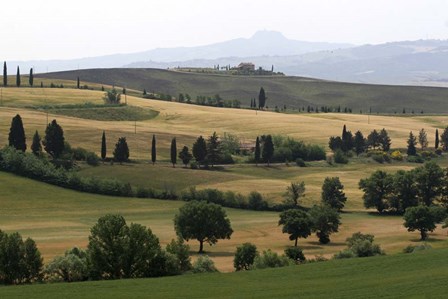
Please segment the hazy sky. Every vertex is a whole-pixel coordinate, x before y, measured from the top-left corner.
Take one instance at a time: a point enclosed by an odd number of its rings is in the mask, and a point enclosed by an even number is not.
[[[284,0],[226,0],[222,1],[188,0],[95,1],[77,0],[70,1],[52,0],[41,1],[31,0],[21,1],[4,1],[1,6],[0,23],[1,33],[0,60],[16,60],[74,58],[142,51],[160,47],[197,46],[240,37],[250,37],[255,31],[264,29],[280,31],[290,39],[313,41],[346,42],[357,44],[369,43],[373,44],[401,40],[412,40],[429,38],[448,39],[448,0],[442,0]]]

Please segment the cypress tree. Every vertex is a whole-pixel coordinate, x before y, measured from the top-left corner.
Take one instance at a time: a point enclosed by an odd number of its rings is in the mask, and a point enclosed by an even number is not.
[[[254,156],[257,167],[260,160],[261,156],[260,143],[259,138],[257,135],[255,147],[255,151]]]
[[[3,85],[6,87],[8,83],[7,82],[7,68],[6,61],[4,61],[3,72]]]
[[[261,87],[260,90],[258,100],[259,98],[259,108],[261,109],[265,107],[266,99],[265,91],[263,87]]]
[[[30,68],[29,83],[30,86],[33,87],[34,80],[33,69],[34,68]]]
[[[262,156],[264,161],[266,161],[268,166],[269,166],[274,153],[274,146],[271,135],[267,135],[263,145]]]
[[[104,130],[102,135],[101,152],[101,159],[104,161],[106,157],[107,152],[106,143],[106,139],[105,132]]]
[[[47,126],[45,133],[45,137],[43,141],[44,148],[46,152],[50,154],[54,158],[58,158],[62,153],[65,147],[63,131],[62,127],[58,124],[55,119]]]
[[[438,129],[436,129],[435,138],[435,149],[438,149],[439,145],[439,134]]]
[[[20,70],[18,65],[17,69],[16,82],[16,86],[19,87],[20,87],[21,83],[20,74]]]
[[[79,90],[80,86],[80,79],[78,75],[77,80],[77,87]]]
[[[173,168],[175,168],[175,164],[177,164],[177,151],[176,138],[173,138],[171,144],[171,163],[173,164]]]
[[[34,155],[38,156],[41,154],[42,150],[41,139],[39,135],[37,129],[33,137],[33,141],[32,144],[31,149]]]
[[[410,132],[408,141],[407,142],[408,146],[407,151],[407,155],[410,156],[415,156],[417,151],[416,148],[417,142],[416,137],[412,134],[414,133]]]
[[[156,139],[154,133],[153,135],[152,141],[151,156],[152,164],[154,165],[156,161]]]
[[[115,148],[114,153],[113,151],[114,159],[121,164],[123,162],[124,162],[128,161],[129,157],[129,148],[125,137],[120,137],[117,142]]]
[[[12,120],[8,139],[9,141],[9,146],[13,147],[18,150],[20,150],[24,152],[26,151],[26,138],[25,134],[22,120],[20,115],[18,113]]]

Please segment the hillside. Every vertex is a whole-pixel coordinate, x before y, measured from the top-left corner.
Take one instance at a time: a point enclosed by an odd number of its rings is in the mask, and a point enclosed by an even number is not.
[[[433,250],[411,254],[346,260],[336,260],[292,267],[222,274],[187,275],[175,277],[113,281],[52,284],[4,287],[0,288],[0,295],[5,298],[105,298],[192,298],[315,298],[444,298],[448,290],[446,279],[448,268],[447,249]]]
[[[256,98],[261,85],[265,88],[268,97],[267,105],[272,108],[276,106],[294,108],[316,106],[351,107],[356,114],[361,110],[365,113],[371,108],[373,113],[401,113],[404,107],[409,114],[413,110],[417,115],[422,111],[426,113],[448,113],[448,89],[433,87],[371,85],[334,82],[298,77],[239,76],[184,73],[157,69],[91,69],[41,74],[37,77],[44,78],[75,80],[79,76],[83,82],[91,82],[110,85],[123,86],[134,89],[152,91],[176,96],[180,93],[188,93],[194,98],[198,95],[211,96],[218,94],[225,99],[237,99],[249,107],[250,98]]]

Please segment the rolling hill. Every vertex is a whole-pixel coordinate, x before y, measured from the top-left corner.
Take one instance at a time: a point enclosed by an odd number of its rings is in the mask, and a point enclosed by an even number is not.
[[[96,69],[69,71],[44,74],[39,74],[38,77],[43,78],[74,80],[78,77],[84,82],[91,82],[110,85],[123,86],[134,89],[151,91],[176,96],[180,93],[188,93],[194,98],[199,95],[210,96],[218,94],[225,99],[238,99],[245,105],[249,106],[250,98],[257,98],[260,87],[264,87],[268,98],[267,105],[272,108],[276,106],[294,108],[313,106],[351,107],[356,114],[362,110],[365,114],[371,108],[373,113],[396,113],[401,114],[404,108],[408,113],[413,111],[417,114],[422,113],[448,113],[448,89],[437,87],[376,85],[344,83],[320,80],[301,77],[283,76],[242,76],[222,75],[181,72],[157,69],[123,69]]]

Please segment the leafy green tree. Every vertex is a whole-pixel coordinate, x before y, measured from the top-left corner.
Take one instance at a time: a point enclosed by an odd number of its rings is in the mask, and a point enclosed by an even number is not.
[[[34,81],[34,79],[33,68],[30,68],[29,80],[29,84],[32,88],[33,87]]]
[[[418,193],[417,187],[415,183],[415,171],[409,171],[399,170],[393,177],[393,192],[391,197],[389,201],[390,203],[390,208],[394,209],[397,213],[403,213],[408,207],[412,206],[416,206],[418,203],[417,195]]]
[[[435,136],[435,149],[438,149],[439,147],[439,134],[438,129],[436,129]]]
[[[151,160],[153,165],[155,164],[156,160],[156,139],[154,133],[152,138],[151,153]]]
[[[203,246],[204,242],[212,245],[217,243],[219,239],[229,239],[233,232],[229,219],[226,214],[225,210],[221,206],[214,204],[201,201],[190,201],[180,208],[174,219],[175,229],[178,236],[186,240],[195,239],[200,242],[199,253],[203,253]]]
[[[211,163],[212,167],[219,161],[221,155],[220,146],[220,141],[218,136],[215,131],[208,139],[207,146],[207,156],[206,158],[209,163]]]
[[[364,234],[357,232],[352,235],[351,237],[347,238],[348,249],[339,253],[335,255],[335,258],[360,257],[367,257],[379,255],[385,255],[384,251],[381,250],[380,246],[374,243],[374,236],[369,234]]]
[[[420,145],[422,150],[426,149],[428,146],[427,134],[425,130],[422,128],[419,132],[418,141]]]
[[[380,131],[379,136],[379,142],[382,148],[382,150],[386,152],[390,150],[391,142],[391,140],[389,136],[388,135],[387,131],[384,128]]]
[[[179,153],[179,157],[182,161],[185,166],[186,167],[191,160],[193,156],[192,155],[189,151],[188,147],[186,146],[185,145]]]
[[[195,143],[193,145],[192,152],[194,157],[198,164],[202,164],[205,163],[205,160],[207,156],[207,147],[205,139],[201,136],[199,136]]]
[[[56,120],[53,120],[47,127],[45,132],[45,136],[43,142],[44,148],[46,152],[50,154],[53,158],[57,158],[61,155],[64,150],[65,146],[65,142],[64,135],[62,127],[58,124]]]
[[[410,132],[409,137],[407,141],[408,146],[407,149],[407,155],[410,156],[415,156],[417,153],[416,145],[417,143],[416,137],[414,136],[412,132]]]
[[[259,138],[257,135],[256,141],[254,154],[254,158],[257,166],[261,159],[261,155],[260,142]]]
[[[25,269],[24,270],[24,281],[28,283],[37,281],[41,279],[42,273],[43,263],[43,259],[40,253],[34,240],[30,238],[27,238],[24,243],[24,254],[23,261]]]
[[[295,240],[295,246],[297,248],[298,238],[307,238],[311,234],[311,230],[313,226],[313,222],[309,215],[305,212],[301,210],[297,209],[292,209],[284,211],[280,214],[280,219],[278,224],[283,226],[281,232],[289,234],[290,241]]]
[[[125,219],[119,215],[107,215],[98,219],[98,221],[91,229],[91,233],[89,237],[88,252],[92,278],[97,279],[109,279],[132,278],[157,276],[158,272],[158,260],[161,253],[161,249],[157,238],[150,229],[138,224],[127,225]]]
[[[260,88],[258,99],[259,107],[261,109],[263,109],[265,106],[267,97],[266,99],[266,96],[265,91],[263,87]]]
[[[357,156],[365,151],[366,147],[366,141],[362,133],[363,132],[358,131],[355,133],[354,142],[354,148],[357,155]]]
[[[129,150],[127,142],[125,137],[121,137],[118,140],[117,144],[116,142],[114,153],[113,151],[114,160],[121,163],[124,162],[128,161],[129,157]]]
[[[33,141],[31,147],[32,152],[37,156],[40,156],[42,152],[41,138],[38,133],[37,129],[33,137]]]
[[[420,232],[421,238],[422,241],[427,239],[428,232],[432,232],[436,228],[436,224],[442,222],[446,215],[442,207],[432,206],[430,207],[422,205],[407,208],[404,217],[404,226],[411,232],[417,230]]]
[[[101,146],[101,159],[104,161],[106,159],[107,151],[106,138],[105,131],[103,130]]]
[[[416,168],[414,171],[414,179],[417,192],[417,198],[419,202],[427,206],[432,205],[434,201],[440,197],[442,193],[444,173],[441,167],[434,162],[427,162],[421,167]]]
[[[258,256],[258,252],[256,247],[254,244],[248,243],[244,243],[240,246],[238,246],[235,254],[234,261],[234,267],[236,271],[246,270],[250,270],[250,269],[254,263],[255,258]]]
[[[3,86],[5,86],[5,88],[8,84],[7,70],[7,66],[6,61],[4,61],[3,70]]]
[[[341,150],[343,145],[343,141],[342,141],[341,137],[337,136],[331,136],[329,139],[329,148],[334,152],[338,150]]]
[[[386,173],[386,172],[380,170],[376,170],[370,177],[365,179],[361,179],[359,183],[359,188],[365,193],[363,194],[364,206],[367,208],[375,208],[381,213],[388,208],[388,197],[392,194],[393,188],[393,176]]]
[[[18,113],[12,120],[8,139],[9,141],[9,146],[13,147],[18,150],[25,152],[27,147],[26,144],[26,138],[22,120],[21,116]]]
[[[440,142],[442,146],[442,148],[444,151],[448,151],[448,127],[446,127],[440,137]]]
[[[21,86],[21,82],[20,71],[19,66],[17,67],[16,82],[16,86],[19,87]]]
[[[322,188],[321,198],[323,203],[338,211],[341,211],[347,199],[343,191],[344,187],[341,183],[338,177],[327,177],[324,181]]]
[[[284,195],[285,198],[284,203],[289,206],[295,207],[299,206],[299,200],[304,197],[305,189],[305,184],[303,181],[299,183],[297,182],[291,182],[291,184],[287,187],[287,191]]]
[[[326,244],[330,242],[329,236],[333,233],[338,231],[339,225],[341,224],[340,219],[340,215],[337,210],[325,205],[319,206],[314,206],[310,209],[309,214],[313,222],[312,232],[316,232],[316,236],[318,237],[321,244]]]
[[[270,164],[270,162],[274,154],[274,146],[271,135],[267,135],[264,141],[262,151],[262,157],[265,162],[267,162],[268,167]]]
[[[176,138],[173,138],[171,142],[171,147],[170,151],[171,155],[171,162],[173,165],[173,169],[175,166],[176,163],[177,165],[177,151]]]

